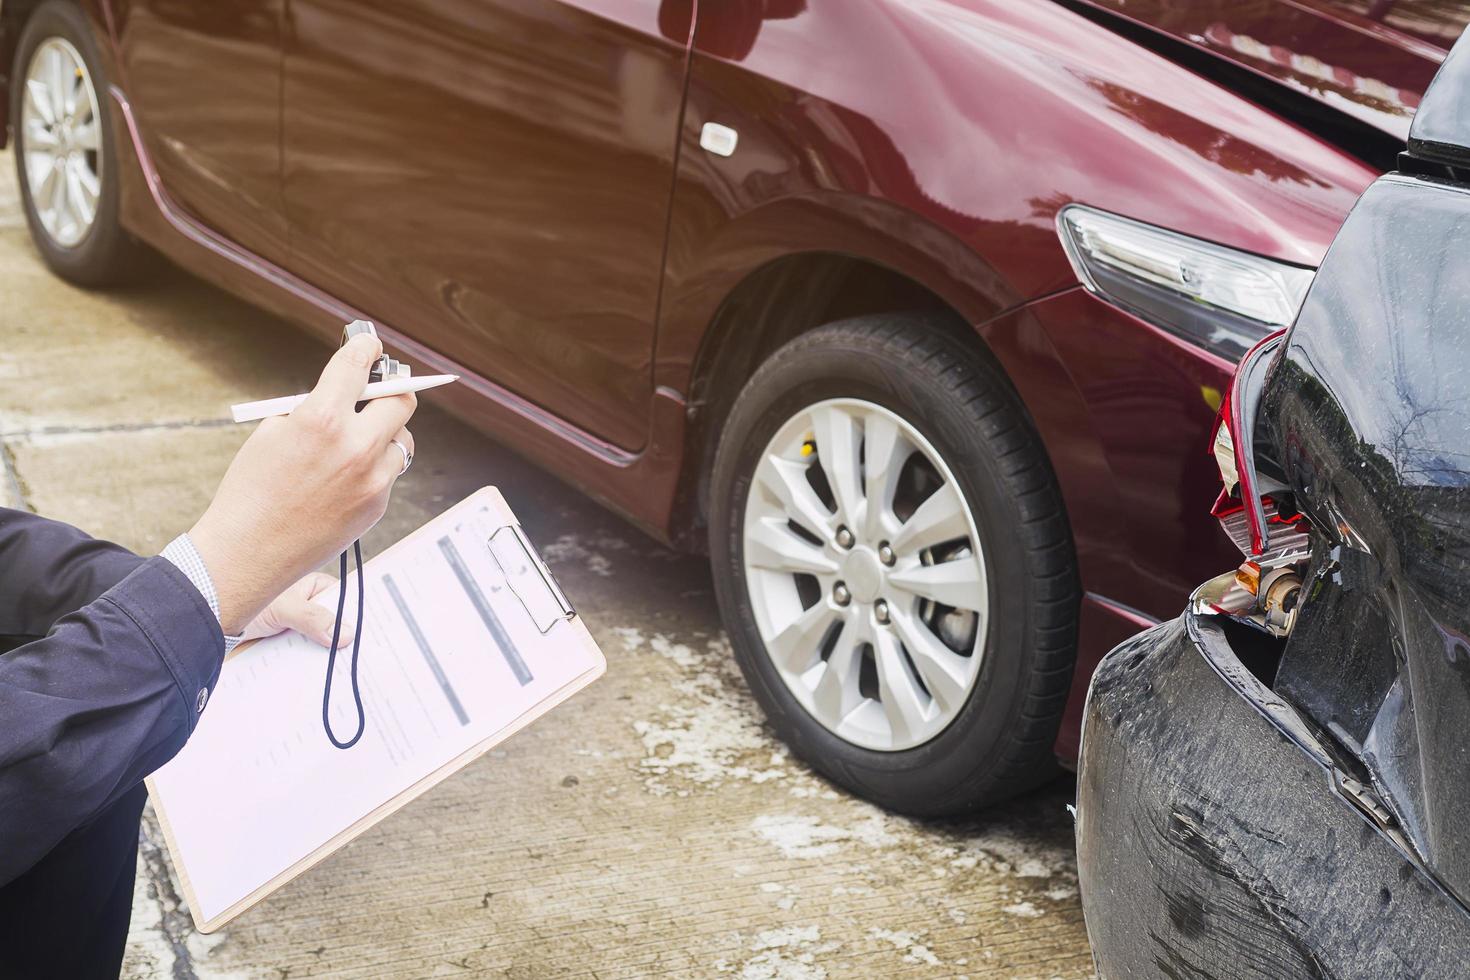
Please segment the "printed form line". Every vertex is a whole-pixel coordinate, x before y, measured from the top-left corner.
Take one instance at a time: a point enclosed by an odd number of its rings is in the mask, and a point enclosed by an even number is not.
[[[388,592],[461,725],[467,725],[470,719],[410,610],[392,577],[385,575],[382,580]]]
[[[463,561],[452,539],[446,536],[440,538],[437,543],[471,602],[495,641],[512,672],[522,687],[532,682],[533,676],[513,641],[484,595],[478,584]]]

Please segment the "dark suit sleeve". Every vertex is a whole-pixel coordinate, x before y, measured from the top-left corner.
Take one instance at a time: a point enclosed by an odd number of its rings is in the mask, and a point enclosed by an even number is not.
[[[0,656],[0,886],[30,867],[72,829],[82,825],[175,755],[192,731],[218,675],[224,652],[224,639],[214,613],[187,577],[165,558],[143,560],[100,597],[57,620],[45,636]],[[61,562],[38,561],[29,572],[38,581],[56,573],[71,596],[87,590],[118,566],[116,555],[93,553],[99,563],[89,572],[69,571]],[[25,584],[24,593],[45,604],[61,592],[42,581]],[[5,616],[17,615],[8,593],[0,601]],[[10,589],[14,572],[0,572],[0,591]],[[90,553],[90,545],[78,544],[81,554]]]
[[[143,563],[144,559],[115,544],[95,539],[73,527],[16,510],[0,508],[0,636],[33,637],[45,636],[58,619],[94,601]]]

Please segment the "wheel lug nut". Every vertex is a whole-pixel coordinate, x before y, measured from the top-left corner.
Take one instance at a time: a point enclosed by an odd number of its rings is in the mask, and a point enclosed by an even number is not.
[[[846,549],[850,549],[853,545],[855,540],[853,535],[849,529],[844,526],[839,526],[836,535],[836,540],[840,547]]]
[[[888,606],[885,600],[879,599],[875,604],[874,612],[876,620],[881,624],[885,624],[889,623],[890,617]]]
[[[847,606],[851,600],[851,594],[845,583],[838,581],[833,589],[833,600],[840,606]]]
[[[885,565],[892,566],[896,560],[896,556],[889,543],[885,542],[880,544],[877,552],[880,561]]]

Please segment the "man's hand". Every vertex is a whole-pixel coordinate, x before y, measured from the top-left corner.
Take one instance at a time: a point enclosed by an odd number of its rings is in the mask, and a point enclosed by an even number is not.
[[[323,647],[330,647],[335,623],[335,611],[313,600],[320,594],[329,592],[335,595],[340,582],[328,574],[312,573],[291,586],[268,605],[266,609],[246,626],[241,637],[241,642],[272,636],[287,630],[293,630]],[[339,648],[351,643],[355,630],[355,623],[352,616],[345,616],[337,643]]]
[[[375,336],[354,337],[333,356],[307,400],[288,416],[264,419],[233,459],[208,509],[188,534],[207,566],[219,596],[221,626],[226,634],[238,633],[291,585],[348,546],[381,518],[405,459],[392,440],[413,452],[413,438],[405,427],[417,404],[413,393],[368,401],[360,412],[353,410],[382,346]]]

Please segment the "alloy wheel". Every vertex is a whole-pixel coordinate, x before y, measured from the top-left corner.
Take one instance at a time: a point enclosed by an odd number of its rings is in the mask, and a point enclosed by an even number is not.
[[[985,640],[989,604],[985,560],[975,522],[959,485],[938,452],[912,424],[882,406],[860,399],[831,399],[803,408],[779,429],[758,460],[745,509],[742,533],[745,578],[756,623],[767,654],[791,693],[818,722],[843,739],[874,751],[897,751],[921,745],[939,734],[961,711],[977,681]]]
[[[102,185],[101,120],[95,89],[82,57],[67,39],[52,36],[37,46],[27,66],[21,108],[22,145],[24,152],[24,171],[33,208],[47,236],[60,248],[74,248],[85,238],[95,222]]]

